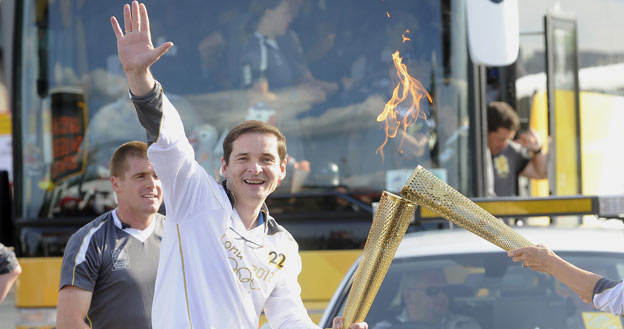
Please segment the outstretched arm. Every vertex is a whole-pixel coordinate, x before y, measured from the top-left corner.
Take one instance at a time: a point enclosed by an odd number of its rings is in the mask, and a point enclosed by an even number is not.
[[[595,285],[602,278],[599,275],[579,268],[561,258],[557,254],[541,245],[535,247],[528,247],[511,250],[507,253],[516,262],[522,262],[523,266],[529,267],[533,270],[548,273],[552,275],[580,296],[583,301],[587,303],[592,302]]]
[[[130,91],[137,96],[143,96],[152,90],[155,85],[155,81],[150,71],[150,66],[158,60],[167,50],[173,46],[173,42],[167,42],[154,49],[151,39],[149,20],[146,8],[144,4],[134,0],[131,5],[124,5],[124,30],[123,32],[116,18],[111,16],[111,24],[117,40],[118,56],[126,74],[128,80]]]
[[[535,247],[527,247],[508,251],[508,255],[516,262],[522,262],[523,265],[537,271],[549,273],[579,295],[582,300],[587,303],[592,303],[595,308],[619,316],[624,315],[624,285],[623,281],[615,281],[577,267],[561,258],[553,252],[540,244]]]

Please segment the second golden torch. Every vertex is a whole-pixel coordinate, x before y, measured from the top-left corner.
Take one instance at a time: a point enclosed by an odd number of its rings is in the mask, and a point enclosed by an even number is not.
[[[355,272],[352,286],[348,296],[343,315],[343,328],[349,328],[351,324],[364,321],[389,267],[396,251],[416,210],[417,205],[389,192],[383,192],[378,208],[375,214],[365,246],[363,250],[360,262]]]
[[[442,217],[458,225],[505,250],[523,247],[534,245],[504,223],[439,179],[419,165],[413,172],[401,192],[404,197],[432,210]]]

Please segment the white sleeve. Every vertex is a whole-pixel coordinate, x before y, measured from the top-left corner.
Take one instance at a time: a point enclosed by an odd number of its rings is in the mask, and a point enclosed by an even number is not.
[[[311,328],[318,329],[319,327],[313,323],[308,315],[301,299],[301,290],[297,278],[301,270],[301,259],[297,253],[296,261],[297,263],[284,275],[284,279],[277,283],[264,305],[264,311],[271,327],[275,329],[298,328],[306,329]]]
[[[615,281],[603,277],[595,284],[593,295],[593,304],[596,309],[607,312],[617,316],[622,316],[624,313],[624,286],[622,281]]]
[[[156,173],[162,182],[168,219],[176,222],[193,218],[195,210],[194,204],[204,202],[206,193],[212,193],[208,197],[216,201],[215,208],[220,204],[220,208],[225,207],[224,196],[216,181],[195,161],[194,151],[185,134],[182,121],[176,109],[164,94],[161,86],[157,83],[154,89],[146,95],[141,97],[132,97],[139,119],[147,133],[149,146],[148,155]]]

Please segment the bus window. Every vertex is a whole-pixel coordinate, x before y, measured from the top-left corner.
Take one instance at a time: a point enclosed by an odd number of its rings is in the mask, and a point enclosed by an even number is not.
[[[174,1],[147,1],[154,45],[171,40],[175,45],[151,68],[181,115],[198,162],[219,181],[222,140],[232,126],[246,119],[262,120],[278,126],[288,139],[288,174],[275,195],[296,195],[309,192],[331,192],[341,185],[352,195],[373,196],[361,199],[369,205],[385,190],[396,191],[419,163],[466,195],[474,195],[468,108],[468,66],[464,4],[460,1],[391,2],[331,1],[316,2],[291,0],[284,11],[270,10],[271,1],[208,2],[192,0]],[[16,191],[18,217],[23,219],[78,218],[85,220],[115,207],[115,198],[108,181],[108,159],[117,145],[130,140],[144,140],[145,136],[128,97],[127,83],[116,54],[116,42],[107,20],[117,14],[124,1],[90,2],[69,0],[25,2],[22,7],[18,91],[20,155]],[[398,82],[392,52],[399,51],[410,75],[419,80],[432,97],[433,104],[423,100],[419,103],[424,116],[384,147],[384,158],[376,151],[385,141],[383,124],[376,121]],[[408,104],[399,104],[398,113],[403,116]],[[360,213],[359,218],[370,220],[370,213]]]

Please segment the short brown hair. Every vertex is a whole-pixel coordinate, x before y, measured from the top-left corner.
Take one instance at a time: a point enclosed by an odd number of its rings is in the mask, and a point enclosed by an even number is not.
[[[261,121],[252,120],[248,120],[236,126],[228,133],[223,142],[223,154],[226,164],[229,164],[229,158],[232,152],[233,142],[239,137],[244,134],[251,133],[264,133],[276,136],[278,143],[278,152],[280,159],[280,163],[284,161],[287,153],[286,142],[285,136],[275,127]]]
[[[123,144],[115,150],[111,158],[110,163],[110,176],[113,177],[123,178],[126,172],[129,168],[129,164],[126,160],[131,157],[134,157],[143,159],[147,159],[147,144],[143,142],[139,141],[132,141]]]
[[[499,101],[490,102],[487,106],[488,116],[488,132],[494,132],[498,130],[498,128],[504,128],[514,132],[518,131],[520,125],[518,115],[510,105],[504,102]]]

